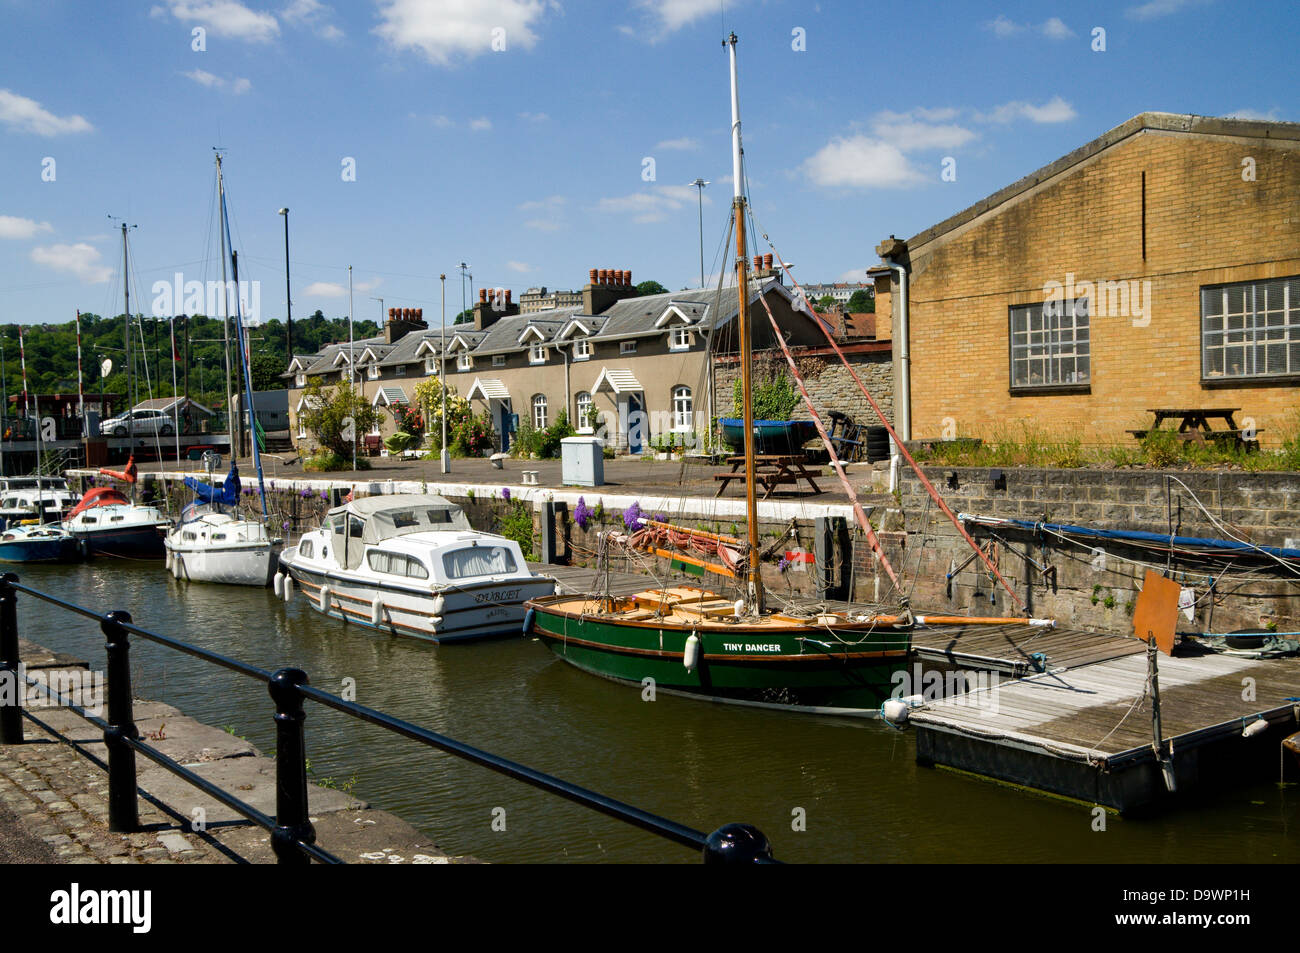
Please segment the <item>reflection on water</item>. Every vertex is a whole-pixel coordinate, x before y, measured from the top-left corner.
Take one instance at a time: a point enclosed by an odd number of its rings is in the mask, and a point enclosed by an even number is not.
[[[271,591],[177,583],[156,563],[102,560],[89,565],[23,568],[22,582],[89,607],[130,610],[137,624],[271,670],[289,665],[306,669],[314,685],[338,693],[353,678],[357,701],[705,831],[737,819],[757,825],[771,838],[780,859],[803,862],[1298,862],[1300,853],[1289,833],[1300,826],[1300,793],[1268,783],[1230,791],[1152,820],[1108,818],[1106,832],[1095,832],[1090,809],[915,764],[913,737],[876,724],[727,707],[667,696],[645,703],[637,691],[578,671],[552,657],[539,643],[517,639],[442,647],[372,633],[321,617],[298,595],[287,608]],[[445,849],[497,862],[556,861],[690,862],[693,853],[556,798],[309,703],[306,741],[314,775],[342,787],[355,777],[354,794],[419,826]],[[268,753],[275,748],[271,704],[264,685],[137,639],[132,650],[136,695],[168,702],[199,720],[235,731]],[[103,638],[96,624],[20,595],[20,633],[43,645],[77,654],[103,667]],[[505,808],[506,831],[493,831],[494,808]],[[791,829],[798,808],[806,815],[806,831]]]

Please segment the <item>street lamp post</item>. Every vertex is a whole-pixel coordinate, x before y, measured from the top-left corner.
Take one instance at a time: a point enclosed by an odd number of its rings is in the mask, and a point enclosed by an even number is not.
[[[441,450],[440,455],[441,471],[444,475],[450,473],[449,458],[449,450],[447,441],[446,398],[445,372],[446,368],[445,356],[446,344],[445,305],[445,286],[446,274],[439,275],[441,288],[441,342],[439,352],[440,366],[439,377],[441,400]]]
[[[349,381],[349,391],[354,385],[354,345],[353,322],[353,293],[352,268],[350,264],[348,268],[349,284],[349,361],[348,365]],[[357,447],[358,437],[356,420],[354,411],[353,418],[353,446],[352,450],[353,462],[352,468],[354,475],[356,471]]]
[[[699,213],[700,267],[700,287],[704,288],[704,260],[703,243],[702,220],[702,190],[710,183],[702,178],[698,178],[689,185],[697,188]]]
[[[290,280],[289,253],[288,207],[279,209],[278,214],[284,217],[285,247],[286,277],[286,367],[293,361]]]

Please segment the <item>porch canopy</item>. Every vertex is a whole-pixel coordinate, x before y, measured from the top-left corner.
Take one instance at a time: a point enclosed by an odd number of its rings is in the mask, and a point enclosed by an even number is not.
[[[508,389],[500,379],[476,378],[467,393],[467,399],[473,400],[476,396],[483,400],[488,401],[493,399],[506,400],[511,399]]]
[[[603,368],[592,388],[592,393],[605,392],[611,392],[617,395],[631,393],[644,392],[644,388],[631,371],[624,368]]]

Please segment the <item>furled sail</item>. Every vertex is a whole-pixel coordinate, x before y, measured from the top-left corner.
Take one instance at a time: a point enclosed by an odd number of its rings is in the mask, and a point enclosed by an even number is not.
[[[236,463],[232,460],[231,468],[225,479],[224,483],[219,487],[204,483],[193,477],[186,477],[183,482],[196,493],[196,502],[209,503],[232,506],[237,504],[241,491],[241,483]]]

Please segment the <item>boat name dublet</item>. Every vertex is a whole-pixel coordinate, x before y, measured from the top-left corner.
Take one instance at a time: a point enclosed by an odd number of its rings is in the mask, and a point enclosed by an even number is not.
[[[724,649],[728,651],[739,652],[762,652],[781,653],[781,646],[777,644],[739,643],[723,643]]]
[[[480,604],[492,602],[508,602],[515,601],[518,597],[520,589],[514,589],[514,590],[479,593],[475,594],[475,601]]]

